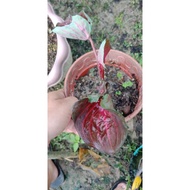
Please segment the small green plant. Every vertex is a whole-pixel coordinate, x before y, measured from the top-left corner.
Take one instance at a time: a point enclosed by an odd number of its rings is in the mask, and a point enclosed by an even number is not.
[[[140,0],[133,0],[130,2],[132,6],[136,7],[140,4]]]
[[[118,27],[122,28],[123,24],[124,13],[123,12],[119,14],[115,19],[115,23]]]
[[[129,81],[126,81],[122,83],[122,86],[125,88],[133,86],[133,81],[132,83],[129,79]]]
[[[123,46],[126,48],[132,47],[132,42],[124,41],[123,42]]]
[[[121,95],[122,94],[121,91],[116,91],[115,94],[117,95]]]
[[[119,162],[115,164],[114,167],[119,168],[119,169],[123,168],[123,167],[122,163]]]
[[[125,185],[127,185],[126,190],[129,190],[130,186],[131,188],[131,183],[132,183],[130,175],[128,174],[126,177],[127,184]]]
[[[64,138],[65,140],[72,144],[73,151],[76,152],[78,150],[79,146],[80,143],[84,143],[82,139],[77,135],[72,133],[67,133]]]
[[[142,67],[142,53],[131,53],[131,55],[134,59],[138,61],[138,62]]]
[[[138,145],[136,145],[138,144],[134,142],[132,143],[127,144],[127,152],[129,153],[133,153],[136,149]]]
[[[109,4],[110,3],[106,2],[104,3],[102,9],[103,7],[103,11],[105,11],[109,9]]]
[[[123,75],[122,72],[118,71],[117,73],[117,77],[119,80],[123,79]]]
[[[73,133],[68,133],[64,132],[62,133],[51,141],[51,142],[54,148],[54,146],[58,147],[58,149],[62,149],[63,147],[62,148],[63,144],[64,139],[65,140],[70,143],[74,152],[76,152],[78,150],[79,146],[79,144],[81,144],[85,142],[77,135]]]
[[[111,36],[109,39],[110,39],[110,43],[114,43],[116,41],[116,37],[115,36]]]

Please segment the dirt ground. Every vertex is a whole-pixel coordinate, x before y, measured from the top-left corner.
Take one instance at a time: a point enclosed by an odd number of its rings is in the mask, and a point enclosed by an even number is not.
[[[142,65],[142,0],[72,0],[50,0],[51,3],[56,13],[64,19],[69,15],[74,15],[83,10],[90,16],[93,22],[92,33],[92,38],[95,42],[95,46],[98,48],[103,40],[107,37],[109,39],[113,50],[116,49],[131,55],[133,57]],[[130,186],[134,178],[134,174],[137,168],[137,164],[131,169],[129,169],[131,158],[133,153],[142,143],[142,111],[136,117],[128,122],[128,125],[131,131],[123,146],[120,149],[114,156],[104,155],[91,148],[87,147],[98,155],[88,155],[85,161],[81,163],[78,156],[79,152],[76,152],[74,158],[59,160],[66,177],[66,180],[60,189],[69,190],[110,190],[110,189],[115,181],[122,177],[128,179]],[[89,43],[85,41],[74,40],[68,39],[72,51],[73,61],[85,53],[92,50]],[[69,143],[63,141],[64,147],[65,147],[64,151],[73,152]],[[49,89],[49,91],[59,89],[63,87],[63,80],[61,83]],[[52,62],[53,56],[48,55],[48,63]]]

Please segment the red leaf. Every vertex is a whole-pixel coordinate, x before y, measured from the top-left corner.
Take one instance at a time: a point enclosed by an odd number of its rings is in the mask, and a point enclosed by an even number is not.
[[[116,111],[104,109],[100,105],[100,101],[92,103],[89,102],[87,98],[86,98],[75,103],[73,111],[73,120],[75,124],[75,127],[77,131],[85,143],[97,149],[101,152],[109,154],[113,154],[114,153],[121,147],[125,140],[127,135],[127,131],[125,125],[124,119],[119,116]]]
[[[101,43],[98,53],[98,59],[99,63],[103,65],[104,67],[105,63],[105,59],[111,48],[111,46],[108,39],[106,39]]]
[[[104,49],[104,57],[103,60],[105,64],[105,58],[109,52],[111,48],[111,47],[110,43],[108,39],[106,39],[106,41]]]

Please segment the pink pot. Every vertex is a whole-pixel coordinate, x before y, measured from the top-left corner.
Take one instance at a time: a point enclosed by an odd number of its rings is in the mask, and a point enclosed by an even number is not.
[[[52,68],[48,76],[48,88],[54,86],[60,82],[64,79],[67,72],[72,63],[72,56],[71,52],[70,47],[66,39],[56,34],[57,40],[57,52],[55,60]],[[53,23],[55,27],[57,23],[62,22],[63,22],[63,19],[55,14],[55,12],[49,2],[48,5],[48,16],[51,20]]]
[[[118,67],[131,77],[134,74],[136,78],[138,83],[139,97],[133,113],[129,114],[125,119],[126,122],[130,120],[134,117],[141,111],[142,107],[142,69],[138,62],[130,56],[127,54],[117,50],[115,50],[111,49],[106,58],[106,62],[111,60],[115,62],[115,63],[111,65]],[[76,80],[87,73],[89,69],[97,65],[97,63],[93,52],[92,51],[90,52],[85,54],[76,60],[72,65],[68,71],[65,78],[64,87],[65,92],[66,96],[73,96],[75,81]]]

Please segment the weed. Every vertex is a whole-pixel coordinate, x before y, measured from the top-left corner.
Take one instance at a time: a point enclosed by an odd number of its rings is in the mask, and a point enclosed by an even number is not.
[[[130,55],[142,66],[142,53],[131,53]]]
[[[115,24],[120,28],[124,27],[123,26],[123,22],[124,14],[122,11],[115,19]]]
[[[137,6],[140,10],[142,7],[142,0],[131,0],[130,2],[132,7],[136,8]]]
[[[111,44],[114,44],[115,40],[116,42],[116,37],[115,36],[111,36],[109,39]]]
[[[141,40],[142,38],[142,21],[139,21],[135,23],[133,27],[134,32],[132,36],[134,40],[135,39],[137,38]]]
[[[130,190],[129,189],[131,186],[132,183],[129,173],[126,177],[127,184],[125,185],[127,185],[126,190]]]
[[[105,38],[105,33],[102,29],[102,31],[97,33],[96,36],[96,44],[98,44],[102,42]]]
[[[124,41],[123,44],[124,47],[127,48],[131,47],[132,45],[132,43],[130,42]]]
[[[117,73],[117,77],[119,80],[123,79],[123,75],[119,70]]]
[[[103,12],[104,11],[108,10],[109,6],[109,3],[107,2],[106,1],[103,5],[102,10],[103,8]]]
[[[82,139],[77,135],[73,133],[68,133],[64,132],[62,133],[51,141],[52,145],[58,149],[62,149],[64,145],[63,144],[62,142],[65,140],[70,143],[74,152],[76,152],[78,150],[79,146],[79,144],[80,144],[84,143]]]
[[[121,91],[116,91],[115,94],[117,95],[121,95],[122,94]]]
[[[128,153],[132,153],[136,150],[137,146],[137,144],[135,143],[130,143],[132,144],[127,144],[127,149]]]
[[[122,84],[123,87],[125,88],[133,86],[133,81],[132,83],[129,79],[129,81],[127,81],[123,83]]]
[[[115,167],[120,169],[124,167],[123,166],[119,161],[118,163],[114,165]]]

